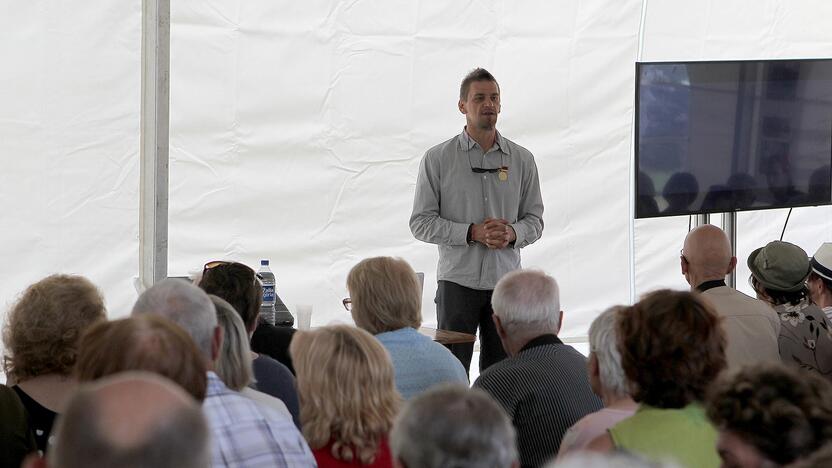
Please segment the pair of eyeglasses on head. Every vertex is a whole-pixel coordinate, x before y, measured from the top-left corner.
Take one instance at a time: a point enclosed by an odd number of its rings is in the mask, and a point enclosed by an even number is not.
[[[254,282],[257,283],[262,284],[263,277],[258,273],[243,264],[238,262],[222,261],[216,260],[214,261],[207,262],[204,266],[202,274],[203,278],[210,270],[227,267],[235,265],[245,266],[247,270],[251,270],[254,274]]]

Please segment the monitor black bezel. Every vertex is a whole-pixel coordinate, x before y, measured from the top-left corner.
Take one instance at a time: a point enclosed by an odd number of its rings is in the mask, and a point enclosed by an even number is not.
[[[633,213],[634,219],[647,219],[725,213],[721,210],[692,210],[687,212],[667,214],[662,213],[646,216],[640,216],[638,200],[639,186],[639,130],[640,112],[639,99],[641,75],[641,67],[648,65],[674,65],[733,63],[755,63],[798,62],[808,62],[827,61],[832,63],[832,58],[816,58],[747,59],[704,60],[642,61],[635,61],[635,89],[633,146],[634,158],[633,183],[634,191],[631,195],[634,206]],[[730,212],[741,212],[760,211],[789,208],[821,206],[827,206],[832,205],[832,190],[828,201],[824,203],[795,203],[764,207],[744,208],[736,208]],[[830,145],[830,165],[832,165],[832,145]]]

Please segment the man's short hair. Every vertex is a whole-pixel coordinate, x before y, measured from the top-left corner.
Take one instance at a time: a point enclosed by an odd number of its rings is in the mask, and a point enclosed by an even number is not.
[[[557,331],[560,318],[559,288],[555,279],[541,271],[535,270],[517,270],[507,274],[497,283],[492,296],[492,306],[495,315],[499,317],[504,329],[509,333],[514,330],[523,329],[538,329],[547,332]]]
[[[214,305],[204,291],[186,281],[178,279],[166,279],[157,283],[147,290],[139,297],[132,310],[132,315],[147,314],[153,314],[160,315],[171,320],[183,328],[193,339],[206,359],[210,361],[212,357],[212,342],[214,330],[218,324]]]
[[[779,465],[787,465],[801,457],[817,450],[832,439],[832,384],[817,374],[790,369],[781,364],[757,364],[724,376],[712,387],[706,406],[709,418],[720,429],[730,431],[746,443],[751,445],[767,458]]]
[[[208,426],[199,406],[183,393],[180,398],[188,398],[189,404],[184,400],[181,404],[165,405],[171,409],[165,414],[155,414],[142,422],[142,429],[136,429],[135,422],[131,417],[118,418],[111,413],[113,406],[101,401],[97,390],[119,379],[134,378],[127,383],[136,384],[134,375],[141,375],[142,383],[147,383],[148,377],[138,373],[129,373],[116,376],[94,384],[82,386],[69,400],[65,411],[57,420],[55,444],[49,453],[49,466],[56,468],[84,468],[94,466],[98,468],[206,468],[210,460],[210,451]],[[144,408],[153,412],[151,398],[139,398],[122,404],[133,408],[133,412],[140,411]],[[183,392],[170,384],[156,383],[171,392]],[[161,377],[151,376],[161,381]]]
[[[81,339],[78,360],[75,367],[75,374],[79,381],[92,381],[127,371],[147,371],[171,379],[198,401],[203,401],[206,395],[207,379],[205,360],[190,336],[180,327],[164,317],[148,314],[118,320],[100,322],[90,328]]]
[[[590,326],[589,333],[589,343],[590,351],[595,354],[598,363],[600,384],[606,390],[620,396],[628,395],[628,383],[621,365],[621,356],[618,350],[618,336],[616,330],[616,322],[620,312],[626,308],[622,306],[615,306],[606,310],[595,319]]]
[[[3,332],[3,340],[6,350],[3,363],[6,372],[16,381],[23,381],[30,378],[51,373],[63,375],[70,375],[78,354],[78,341],[85,330],[95,322],[106,319],[106,312],[102,295],[94,284],[84,277],[69,275],[51,275],[29,286],[11,309],[7,317]]]
[[[407,327],[417,328],[421,327],[421,289],[417,275],[407,262],[402,259],[389,257],[376,257],[363,260],[353,267],[347,277],[347,285],[352,301],[352,315],[357,325],[374,335]]]
[[[494,82],[497,86],[499,92],[499,84],[492,74],[483,68],[476,68],[465,76],[460,85],[460,100],[466,101],[467,99],[471,83],[477,81],[485,81]]]
[[[477,467],[508,468],[518,460],[515,442],[515,432],[511,422],[503,409],[484,391],[456,384],[444,384],[435,387],[415,397],[407,403],[395,421],[390,437],[390,446],[394,458],[401,461],[408,468],[473,468]]]
[[[263,296],[263,288],[254,270],[245,264],[234,262],[222,263],[206,270],[199,281],[199,287],[207,293],[212,294],[227,301],[241,317],[247,330],[251,331],[256,327]]]

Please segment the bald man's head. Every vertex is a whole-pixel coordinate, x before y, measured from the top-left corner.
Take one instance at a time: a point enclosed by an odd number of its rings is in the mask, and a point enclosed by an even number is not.
[[[706,281],[722,279],[735,267],[736,258],[732,256],[730,242],[724,231],[713,225],[707,224],[695,228],[688,233],[684,243],[682,265],[682,271],[693,288]]]
[[[130,372],[113,376],[82,387],[70,400],[66,410],[59,420],[55,435],[55,444],[49,455],[49,465],[54,468],[71,468],[89,466],[105,468],[175,467],[202,468],[208,465],[210,456],[207,424],[196,401],[173,383],[157,375],[143,372]]]

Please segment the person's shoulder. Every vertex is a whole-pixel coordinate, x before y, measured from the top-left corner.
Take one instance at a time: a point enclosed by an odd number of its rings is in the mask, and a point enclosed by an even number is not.
[[[487,388],[495,386],[501,386],[508,382],[513,382],[515,376],[525,364],[516,357],[509,357],[492,365],[482,372],[474,383],[475,387]]]
[[[523,146],[506,137],[501,134],[502,141],[508,146],[509,151],[512,156],[517,156],[525,160],[533,160],[534,158],[532,152]]]
[[[259,354],[258,357],[253,360],[253,366],[262,368],[271,372],[276,372],[282,374],[291,374],[291,371],[282,363],[267,355],[263,354]]]
[[[455,145],[459,145],[459,135],[456,135],[444,141],[429,148],[425,153],[425,157],[432,159],[437,158],[442,156],[452,149],[454,149]]]

